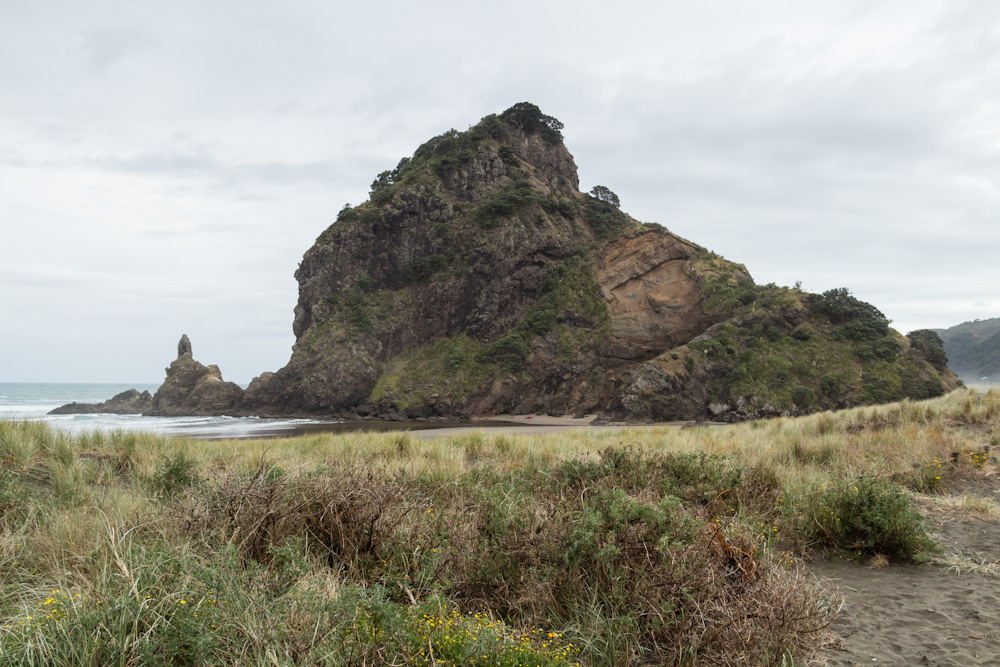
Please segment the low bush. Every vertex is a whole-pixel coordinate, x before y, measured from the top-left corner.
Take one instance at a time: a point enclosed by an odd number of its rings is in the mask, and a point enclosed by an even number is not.
[[[513,374],[525,371],[527,358],[530,351],[522,336],[515,334],[511,334],[489,344],[480,353],[477,360],[481,363],[495,363],[501,365]]]
[[[490,198],[475,208],[472,213],[480,226],[487,229],[497,226],[500,217],[511,215],[532,203],[540,200],[540,196],[527,180],[517,180],[495,192]]]
[[[880,554],[893,561],[902,562],[910,561],[937,548],[926,531],[923,518],[913,507],[906,493],[896,484],[881,480],[839,481],[832,483],[820,493],[804,496],[799,501],[795,520],[801,532],[825,547],[864,557]]]
[[[205,558],[186,553],[180,557],[164,547],[147,548],[127,541],[118,542],[119,554],[99,553],[95,558],[111,566],[84,588],[21,591],[25,614],[0,628],[0,665],[170,665],[195,667],[209,664],[286,665],[440,664],[519,667],[570,667],[577,652],[558,632],[538,628],[516,629],[486,613],[464,614],[443,598],[433,597],[415,604],[397,602],[383,586],[338,585],[325,592],[312,587],[318,581],[306,556],[294,541],[273,550],[285,556],[272,558],[269,566],[243,562],[232,548],[224,548]]]
[[[405,266],[403,271],[405,276],[412,281],[421,281],[428,278],[449,264],[449,256],[442,254],[433,254],[428,256],[418,258],[412,261]]]

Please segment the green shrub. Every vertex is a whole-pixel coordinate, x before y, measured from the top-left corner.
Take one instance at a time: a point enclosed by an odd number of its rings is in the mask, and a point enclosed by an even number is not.
[[[473,216],[482,228],[491,228],[497,225],[499,217],[511,215],[527,205],[540,199],[539,195],[527,180],[516,180],[493,194],[489,199],[473,209]]]
[[[939,334],[933,330],[925,329],[910,332],[907,337],[911,342],[912,346],[918,351],[925,360],[939,368],[947,365],[948,361],[943,342]]]
[[[842,384],[839,378],[833,374],[824,374],[820,380],[820,388],[823,394],[828,397],[838,394],[842,391]]]
[[[792,392],[792,400],[795,405],[804,410],[809,408],[815,400],[815,395],[811,388],[803,387],[795,387]]]
[[[528,134],[539,134],[548,144],[559,144],[562,140],[562,134],[563,124],[555,118],[542,113],[538,106],[528,102],[521,102],[510,107],[501,114],[500,118],[512,126]]]
[[[922,380],[920,390],[918,394],[911,397],[918,399],[928,399],[943,396],[945,392],[944,386],[940,378],[936,376],[931,376]]]
[[[486,346],[479,354],[478,359],[479,363],[496,363],[502,365],[510,372],[515,373],[525,371],[526,361],[530,351],[523,338],[512,333]]]
[[[337,219],[338,222],[347,222],[358,219],[359,215],[358,209],[353,207],[347,202],[342,209],[338,212]]]
[[[814,329],[809,324],[803,324],[796,328],[792,334],[795,339],[799,341],[807,341],[811,340],[815,333]]]
[[[699,452],[690,454],[668,454],[653,456],[647,463],[650,475],[664,492],[690,502],[706,503],[728,491],[738,488],[741,483],[741,469],[733,465],[732,460],[726,457]]]
[[[543,307],[541,308],[532,310],[524,319],[524,327],[533,335],[543,335],[550,332],[556,321],[556,312],[554,308],[550,307]]]
[[[504,145],[498,149],[498,155],[504,163],[510,166],[519,166],[519,160],[515,155],[513,149],[508,146]]]
[[[172,456],[163,455],[153,474],[148,480],[148,486],[153,494],[161,498],[170,498],[199,482],[199,477],[196,471],[197,463],[193,458],[189,458],[182,452],[175,452]]]
[[[823,546],[861,556],[883,555],[893,561],[906,562],[937,548],[925,529],[923,517],[912,507],[909,498],[897,484],[881,480],[838,480],[820,493],[806,496],[798,500],[799,514],[795,517],[800,530]]]
[[[896,378],[880,375],[874,372],[867,372],[862,374],[860,382],[860,400],[865,403],[878,404],[899,400],[905,397],[900,386],[895,382]]]
[[[593,197],[587,197],[583,211],[584,220],[596,237],[600,239],[612,238],[616,236],[630,224],[630,218],[611,203],[597,199]]]
[[[573,201],[566,199],[559,199],[556,207],[560,215],[567,219],[572,219],[575,217],[577,209],[575,204]]]
[[[429,167],[438,177],[443,177],[453,170],[476,159],[476,144],[486,137],[486,133],[473,131],[462,132],[452,129],[429,140],[420,146],[414,153],[412,159],[400,171],[402,178],[409,178],[409,174],[422,166]]]
[[[489,138],[500,140],[507,136],[508,130],[506,125],[501,121],[499,116],[495,114],[491,114],[482,118],[480,122],[469,130],[469,134],[474,141],[479,141]]]
[[[896,340],[889,336],[885,336],[872,340],[868,340],[855,346],[855,353],[859,360],[864,361],[869,361],[880,360],[890,362],[894,361],[902,349],[902,345]]]
[[[404,267],[404,274],[410,281],[419,281],[424,280],[443,268],[449,263],[449,256],[442,254],[434,254],[423,257],[414,260]]]
[[[706,310],[713,313],[731,313],[740,308],[751,304],[758,298],[758,289],[753,280],[748,276],[735,277],[730,272],[712,276],[706,280],[702,295],[707,299]]]
[[[819,294],[810,294],[807,302],[810,309],[814,314],[825,316],[833,324],[838,325],[857,320],[868,320],[872,326],[882,325],[886,332],[889,323],[888,319],[875,307],[852,296],[848,288],[835,288]]]
[[[364,333],[370,333],[373,329],[373,324],[366,310],[363,296],[356,292],[347,295],[344,299],[344,304],[348,310],[348,320],[355,329]]]

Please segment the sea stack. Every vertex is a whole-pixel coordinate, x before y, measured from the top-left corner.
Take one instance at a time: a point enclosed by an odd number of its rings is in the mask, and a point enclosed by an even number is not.
[[[166,370],[166,378],[152,398],[152,408],[145,414],[153,416],[222,415],[238,415],[243,402],[243,389],[234,383],[224,381],[217,365],[206,366],[193,359],[191,341],[185,333],[178,342],[178,356]]]

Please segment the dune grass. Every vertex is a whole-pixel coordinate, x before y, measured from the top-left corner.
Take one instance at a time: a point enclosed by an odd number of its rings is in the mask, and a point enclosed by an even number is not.
[[[935,549],[903,489],[930,495],[956,470],[993,464],[983,447],[1000,445],[1000,393],[962,390],[937,399],[719,427],[591,429],[541,436],[481,432],[429,440],[402,433],[320,434],[281,440],[200,441],[124,432],[70,436],[52,431],[40,422],[0,422],[0,664],[56,665],[153,664],[337,665],[400,664],[565,665],[664,664],[793,665],[806,656],[837,605],[818,592],[797,566],[798,554],[811,546],[900,560],[928,557]]]

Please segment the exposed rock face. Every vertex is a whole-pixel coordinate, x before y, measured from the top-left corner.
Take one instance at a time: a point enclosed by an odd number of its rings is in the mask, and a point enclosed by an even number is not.
[[[256,378],[245,393],[245,410],[260,414],[376,415],[384,418],[481,415],[505,412],[604,413],[608,418],[643,420],[708,418],[737,419],[928,394],[953,386],[947,370],[934,369],[879,327],[871,340],[854,340],[859,330],[811,309],[808,294],[774,286],[756,286],[744,268],[716,256],[656,225],[641,224],[607,201],[580,193],[574,160],[561,141],[560,123],[523,103],[460,134],[453,131],[432,139],[373,183],[371,199],[355,208],[346,207],[304,256],[296,275],[300,287],[293,328],[297,340],[287,366]]]
[[[167,377],[152,398],[152,404],[146,414],[153,416],[215,415],[230,415],[239,414],[243,401],[243,389],[234,383],[224,381],[217,365],[205,366],[192,358],[190,339],[184,334],[178,345],[178,358],[166,369]]]
[[[153,400],[148,391],[139,392],[135,389],[129,389],[104,402],[92,404],[84,403],[71,403],[57,408],[47,413],[52,415],[65,414],[96,414],[100,413],[123,414],[143,414],[151,409]]]
[[[611,329],[603,350],[609,356],[630,360],[647,359],[690,340],[713,324],[719,318],[706,316],[701,295],[705,277],[691,271],[687,261],[701,249],[664,231],[649,231],[633,236],[625,236],[606,245],[598,259],[598,281],[610,311]],[[741,277],[749,275],[740,267],[735,265],[731,268]]]

